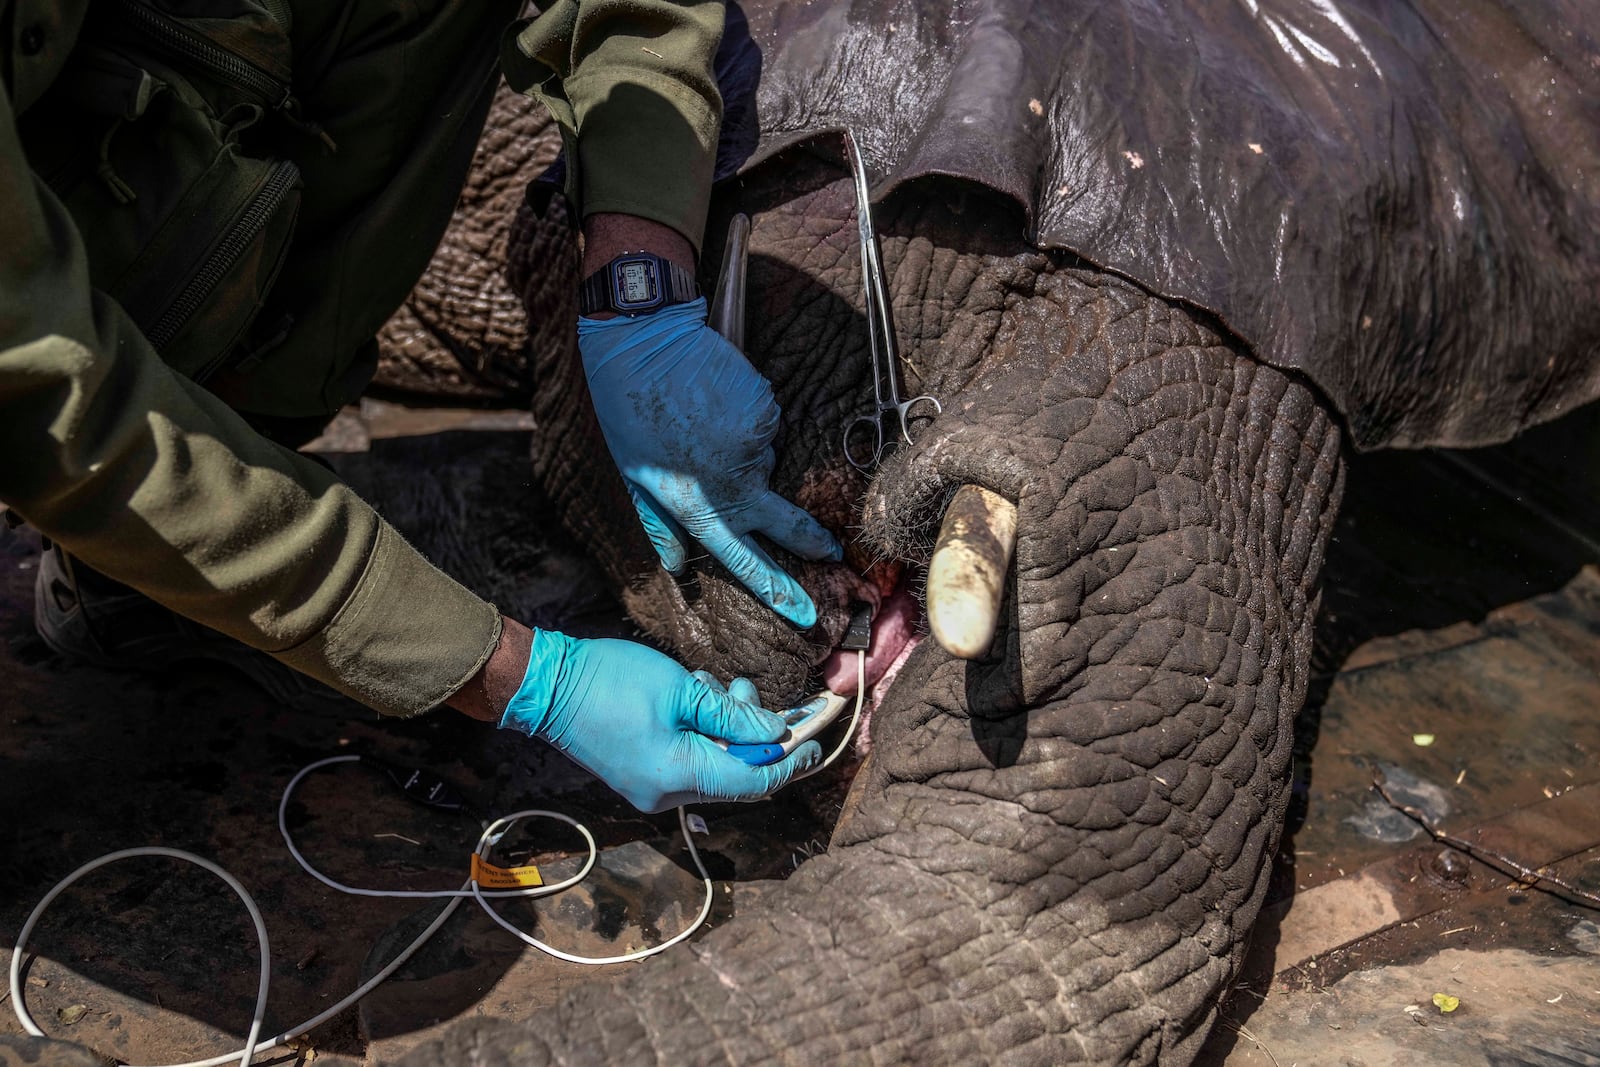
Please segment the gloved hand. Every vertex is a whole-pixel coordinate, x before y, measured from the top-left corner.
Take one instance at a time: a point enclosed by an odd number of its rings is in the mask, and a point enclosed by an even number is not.
[[[693,536],[747,588],[782,617],[803,628],[816,623],[816,609],[804,590],[766,554],[751,535],[757,531],[805,560],[842,559],[842,547],[813,517],[767,488],[775,460],[771,444],[779,426],[779,412],[769,383],[734,346],[706,325],[706,302],[702,299],[638,318],[579,319],[579,344],[595,409],[611,453],[628,486],[641,521],[667,571],[680,573],[686,562],[683,533]]]
[[[692,675],[672,659],[644,645],[618,639],[582,640],[535,628],[529,664],[521,685],[506,707],[500,726],[542,738],[597,776],[641,811],[655,812],[693,802],[754,800],[768,795],[820,761],[820,746],[810,741],[776,764],[753,768],[722,750],[711,738],[737,743],[766,743],[779,739],[787,728],[780,717],[757,706],[755,686],[739,678],[725,692],[705,675]]]

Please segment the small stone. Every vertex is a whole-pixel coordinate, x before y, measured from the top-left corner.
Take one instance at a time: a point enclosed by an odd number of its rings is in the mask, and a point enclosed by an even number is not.
[[[1466,882],[1470,874],[1470,863],[1464,855],[1456,850],[1447,848],[1436,854],[1431,860],[1430,867],[1436,876],[1448,882],[1459,884]]]

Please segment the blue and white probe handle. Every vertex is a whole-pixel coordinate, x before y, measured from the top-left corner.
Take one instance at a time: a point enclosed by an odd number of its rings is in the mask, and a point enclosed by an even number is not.
[[[784,713],[784,717],[789,726],[788,734],[778,742],[755,744],[732,744],[719,740],[718,744],[730,754],[751,766],[765,766],[777,762],[814,737],[835,720],[849,703],[850,699],[825,689],[805,703]]]

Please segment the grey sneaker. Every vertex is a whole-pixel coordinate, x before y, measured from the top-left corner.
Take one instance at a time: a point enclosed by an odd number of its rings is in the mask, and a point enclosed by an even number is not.
[[[58,547],[49,544],[40,556],[35,586],[35,627],[43,642],[61,656],[111,670],[164,671],[182,662],[205,661],[222,663],[246,675],[275,701],[295,710],[357,719],[374,714],[330,688],[287,667],[270,656],[163,607],[142,594],[75,561]]]

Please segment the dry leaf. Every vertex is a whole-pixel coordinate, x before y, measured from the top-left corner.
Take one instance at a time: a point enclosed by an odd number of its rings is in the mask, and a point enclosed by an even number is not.
[[[65,1025],[71,1025],[77,1023],[88,1011],[86,1004],[75,1004],[58,1010],[56,1014],[60,1022]]]
[[[1449,1013],[1455,1011],[1460,1005],[1460,998],[1444,993],[1435,993],[1432,998],[1432,1003],[1443,1013]]]

